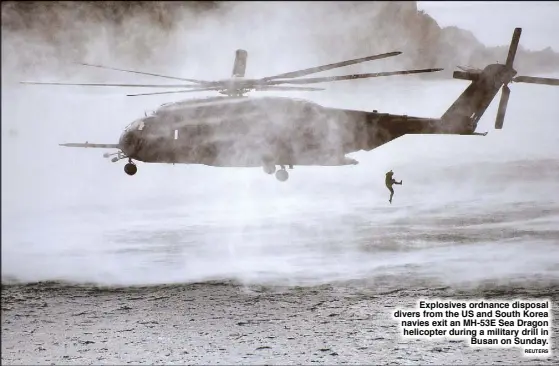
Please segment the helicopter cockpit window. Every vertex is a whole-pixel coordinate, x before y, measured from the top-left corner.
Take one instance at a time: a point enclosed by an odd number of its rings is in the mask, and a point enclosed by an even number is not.
[[[125,131],[129,131],[132,130],[137,129],[137,127],[139,123],[140,120],[136,120],[134,121],[127,126],[125,127]]]
[[[134,121],[127,126],[125,127],[125,131],[137,130],[142,131],[145,127],[145,121],[150,119],[143,118]]]

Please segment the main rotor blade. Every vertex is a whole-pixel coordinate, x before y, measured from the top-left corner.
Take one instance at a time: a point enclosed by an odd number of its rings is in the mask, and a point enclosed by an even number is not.
[[[166,94],[185,93],[191,92],[210,91],[219,90],[222,88],[215,88],[211,87],[213,88],[202,88],[186,90],[173,91],[163,92],[146,93],[136,94],[129,94],[126,96],[137,96],[158,95]]]
[[[94,83],[67,83],[45,82],[30,82],[22,81],[21,84],[47,85],[66,86],[97,86],[120,87],[149,87],[160,88],[158,87],[165,88],[195,88],[200,86],[198,85],[192,85],[178,84],[174,85],[154,84],[116,84]]]
[[[507,106],[510,95],[510,90],[509,88],[506,84],[502,89],[502,93],[495,124],[495,128],[498,129],[502,129],[504,123],[504,119]]]
[[[377,77],[397,75],[403,75],[423,73],[440,71],[444,69],[438,68],[436,69],[431,69],[409,70],[404,71],[384,72],[379,73],[359,74],[325,77],[312,78],[289,80],[284,80],[270,81],[266,83],[267,85],[290,84],[310,84],[315,83],[348,80]]]
[[[513,82],[520,82],[537,84],[544,85],[552,85],[559,86],[559,79],[551,78],[532,77],[526,76],[518,76],[513,79]]]
[[[210,83],[209,81],[194,79],[182,78],[163,75],[138,71],[123,69],[114,68],[100,65],[89,64],[85,63],[79,63],[80,65],[99,68],[112,70],[125,72],[138,74],[158,77],[177,80],[191,82],[204,85]]]
[[[323,88],[303,87],[291,86],[263,86],[261,87],[255,87],[256,92],[257,91],[296,91],[294,90],[303,91],[319,91],[326,90]]]
[[[371,56],[340,62],[316,67],[295,71],[276,75],[267,77],[260,79],[260,81],[268,81],[273,79],[284,78],[292,78],[299,77],[332,69],[351,65],[368,61],[376,60],[395,56],[400,54],[403,52],[396,51],[393,52]]]
[[[513,65],[518,46],[520,37],[521,36],[522,28],[515,28],[511,42],[506,62],[506,66],[509,68],[513,68]]]

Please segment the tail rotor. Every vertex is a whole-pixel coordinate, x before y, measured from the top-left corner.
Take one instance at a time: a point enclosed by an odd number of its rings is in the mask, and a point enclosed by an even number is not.
[[[475,130],[479,121],[496,96],[501,91],[500,101],[494,125],[496,129],[502,129],[511,92],[508,84],[515,83],[527,83],[543,85],[559,85],[559,79],[525,76],[517,76],[517,72],[514,68],[514,63],[518,49],[522,30],[515,27],[505,63],[496,63],[488,65],[481,69],[469,66],[456,66],[460,70],[453,73],[453,78],[471,81],[471,83],[441,117],[442,120],[461,134],[476,134]]]
[[[498,109],[498,111],[495,124],[495,128],[498,129],[502,129],[504,123],[504,119],[507,106],[510,95],[510,88],[505,84],[502,89],[502,93]]]
[[[522,32],[522,28],[515,28],[509,49],[509,50],[506,62],[506,67],[510,69],[513,69],[513,65],[514,61],[517,51],[521,34]]]
[[[495,124],[495,129],[502,129],[506,112],[506,110],[510,96],[510,89],[508,84],[512,82],[519,83],[527,83],[543,85],[552,85],[559,86],[559,79],[522,76],[515,76],[517,73],[513,67],[514,62],[517,51],[522,30],[521,28],[515,28],[506,61],[505,67],[502,72],[502,77],[501,81],[503,82],[502,92]]]
[[[519,82],[536,84],[541,85],[548,85],[559,86],[559,79],[549,78],[536,77],[522,76],[517,76],[519,77],[515,77],[512,81],[517,83]]]
[[[502,129],[504,123],[504,119],[506,112],[506,110],[510,96],[510,90],[507,84],[512,81],[512,77],[517,74],[515,70],[514,71],[513,65],[517,50],[522,30],[521,28],[515,28],[509,49],[505,65],[505,69],[503,71],[503,83],[502,92],[497,115],[495,123],[495,129]]]

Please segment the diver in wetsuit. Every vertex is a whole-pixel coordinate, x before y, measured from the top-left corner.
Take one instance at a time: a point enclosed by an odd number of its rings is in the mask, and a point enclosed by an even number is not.
[[[389,202],[392,203],[392,199],[394,194],[394,191],[392,187],[393,184],[402,185],[402,181],[398,182],[394,179],[393,178],[393,172],[392,170],[386,173],[385,183],[387,187],[391,193],[390,195]]]

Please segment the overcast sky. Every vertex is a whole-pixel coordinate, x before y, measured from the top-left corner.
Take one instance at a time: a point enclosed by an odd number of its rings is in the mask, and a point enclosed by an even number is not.
[[[522,27],[523,31],[520,43],[523,47],[533,50],[540,50],[549,46],[559,53],[559,1],[512,2],[508,1],[493,2],[489,1],[444,1],[438,2],[418,1],[418,9],[424,10],[434,18],[441,27],[453,25],[469,30],[483,43],[489,46],[509,44],[514,27]]]

